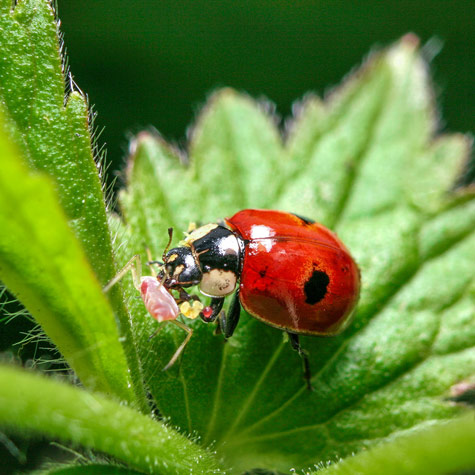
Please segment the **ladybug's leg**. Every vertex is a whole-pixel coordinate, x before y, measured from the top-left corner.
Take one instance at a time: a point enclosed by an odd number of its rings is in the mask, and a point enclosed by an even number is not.
[[[309,361],[308,356],[308,352],[301,347],[299,339],[299,335],[287,331],[289,337],[292,348],[297,351],[302,359],[303,364],[304,378],[306,382],[307,389],[312,391],[314,389],[311,385],[311,373]]]
[[[210,305],[204,308],[200,314],[201,319],[206,323],[210,323],[215,321],[222,309],[224,301],[224,297],[214,297],[211,301]]]
[[[222,312],[219,319],[220,328],[225,338],[231,337],[239,321],[241,308],[239,297],[239,286],[233,297],[228,313]]]
[[[200,302],[200,298],[197,295],[193,294],[191,295],[186,292],[183,288],[179,288],[178,290],[179,294],[179,298],[177,299],[177,303],[181,303],[186,301],[190,301],[191,300]]]

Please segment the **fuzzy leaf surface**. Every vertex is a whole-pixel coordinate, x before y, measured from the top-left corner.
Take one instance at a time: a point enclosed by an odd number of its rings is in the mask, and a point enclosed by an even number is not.
[[[53,468],[49,470],[42,469],[42,475],[139,475],[141,472],[115,465],[95,464],[89,464],[85,465],[73,465],[63,466],[59,468]]]
[[[43,173],[30,171],[22,161],[22,157],[1,126],[3,122],[0,116],[0,153],[2,157],[2,171],[0,178],[0,278],[17,296],[31,312],[71,366],[85,386],[113,395],[125,401],[134,401],[125,353],[119,341],[119,336],[113,312],[100,286],[74,233],[70,228],[51,179]]]
[[[143,473],[178,474],[188,473],[211,474],[220,472],[219,466],[213,455],[163,423],[153,420],[149,417],[102,396],[15,368],[0,366],[0,424],[18,430],[27,431],[90,447],[113,456]],[[99,473],[85,471],[81,473]]]
[[[65,77],[60,50],[62,46],[54,13],[48,1],[40,0],[21,0],[12,11],[10,0],[1,0],[0,19],[0,43],[2,47],[0,58],[0,98],[11,119],[12,132],[16,137],[19,145],[30,166],[47,173],[55,179],[62,206],[103,285],[115,274],[111,259],[103,258],[111,255],[111,247],[107,229],[104,202],[98,171],[92,152],[88,106],[85,99],[69,77]],[[66,86],[70,93],[65,98]]]
[[[108,296],[113,307],[113,313],[99,289],[115,274],[112,250],[98,168],[94,160],[88,106],[85,99],[68,76],[69,94],[65,97],[66,80],[62,62],[59,27],[50,3],[44,0],[22,0],[13,9],[10,0],[0,0],[0,100],[2,104],[2,140],[13,141],[17,150],[3,157],[5,164],[2,170],[3,196],[2,255],[7,259],[2,262],[0,278],[21,301],[58,347],[85,384],[131,401],[137,398],[142,409],[147,410],[137,357],[130,330],[128,317],[119,292],[115,288]],[[26,161],[30,169],[43,175],[29,173],[23,165],[15,166],[13,160]],[[134,391],[127,389],[131,381]],[[122,350],[118,337],[125,344]],[[91,266],[96,276],[91,278]],[[129,376],[127,366],[132,369]]]
[[[374,448],[347,459],[341,463],[333,465],[326,469],[315,472],[321,475],[378,475],[382,473],[390,475],[418,475],[422,473],[429,473],[433,475],[444,475],[450,473],[470,473],[475,465],[475,457],[473,451],[473,447],[475,443],[475,426],[473,422],[473,413],[465,416],[448,421],[437,421],[402,434],[389,443],[384,443]]]
[[[300,469],[353,454],[391,436],[433,420],[449,419],[461,411],[444,400],[452,385],[475,374],[475,302],[473,263],[475,259],[475,203],[469,190],[450,190],[470,151],[470,140],[462,135],[437,135],[433,96],[416,38],[408,35],[388,50],[375,54],[324,101],[312,97],[303,102],[289,127],[284,145],[270,115],[249,98],[227,89],[214,94],[192,130],[188,161],[159,138],[145,132],[137,137],[128,169],[127,186],[120,198],[127,226],[120,251],[122,262],[148,245],[159,259],[167,241],[167,228],[174,225],[176,245],[191,221],[201,224],[236,213],[242,207],[283,209],[319,221],[335,230],[349,248],[360,266],[363,284],[360,302],[353,324],[340,336],[329,338],[304,337],[301,344],[309,351],[314,393],[307,390],[303,384],[300,359],[278,331],[241,312],[241,321],[229,342],[213,334],[214,328],[199,321],[188,322],[195,332],[180,361],[166,373],[161,371],[185,335],[182,331],[167,325],[151,343],[147,339],[157,325],[146,313],[129,281],[126,289],[147,382],[160,411],[185,432],[196,432],[205,444],[213,443],[236,473],[259,467],[281,470]]]

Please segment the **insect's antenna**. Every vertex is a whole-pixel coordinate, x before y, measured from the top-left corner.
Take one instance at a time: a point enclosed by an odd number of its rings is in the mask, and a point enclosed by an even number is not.
[[[145,264],[150,265],[154,265],[163,266],[164,264],[165,263],[157,260],[150,260]]]
[[[173,229],[171,226],[168,230],[169,239],[166,247],[164,251],[162,256],[162,260],[165,262],[166,259],[165,258],[168,251],[170,247],[172,241],[173,235]]]

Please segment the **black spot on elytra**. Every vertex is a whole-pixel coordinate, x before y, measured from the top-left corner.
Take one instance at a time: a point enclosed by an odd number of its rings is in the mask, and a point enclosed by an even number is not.
[[[316,222],[308,218],[303,217],[297,214],[293,213],[293,215],[300,219],[303,223],[307,225],[313,224]]]
[[[260,277],[263,278],[265,277],[267,272],[267,268],[260,270],[259,273]]]
[[[321,301],[325,296],[327,292],[327,287],[329,283],[329,277],[325,272],[316,270],[312,274],[312,275],[307,281],[304,286],[304,290],[306,298],[305,302],[311,305],[315,304]]]

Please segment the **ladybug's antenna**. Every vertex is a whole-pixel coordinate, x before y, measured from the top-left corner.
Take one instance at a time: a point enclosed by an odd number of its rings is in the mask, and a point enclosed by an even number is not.
[[[164,251],[162,257],[162,259],[165,263],[166,259],[166,255],[170,247],[172,241],[173,233],[173,229],[171,226],[168,230],[169,239],[166,247]]]

